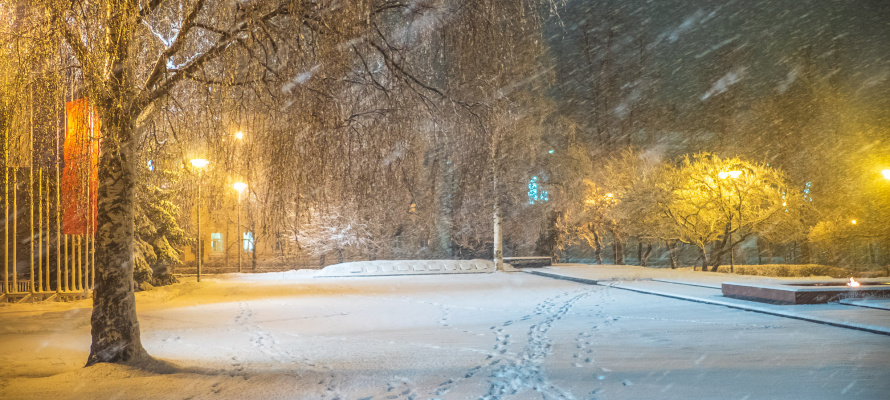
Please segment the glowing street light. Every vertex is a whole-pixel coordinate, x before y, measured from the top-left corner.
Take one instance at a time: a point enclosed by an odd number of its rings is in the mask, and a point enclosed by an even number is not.
[[[851,221],[851,223],[852,225],[856,225],[857,223],[857,222],[855,219]]]
[[[205,159],[192,159],[191,164],[200,171],[199,172],[197,191],[196,216],[197,222],[197,237],[198,241],[197,246],[197,257],[198,261],[197,266],[197,280],[199,283],[201,279],[202,259],[203,253],[200,226],[200,195],[201,181],[200,170],[211,162]]]
[[[733,170],[735,171],[722,171],[718,173],[718,177],[721,179],[725,179],[730,177],[734,179],[739,177],[742,173],[742,171],[737,171]]]
[[[890,180],[890,169],[885,169],[881,171],[882,174],[885,179]]]
[[[249,186],[245,183],[241,182],[236,182],[233,186],[238,193],[238,221],[237,225],[238,227],[236,230],[237,234],[240,239],[240,242],[238,248],[238,254],[239,258],[238,267],[238,272],[241,273],[242,271],[242,259],[243,239],[241,231],[241,193]]]
[[[205,159],[191,159],[191,164],[195,167],[200,169],[209,164],[209,161]]]
[[[236,139],[241,140],[243,139],[243,135],[244,136],[242,131],[238,131],[235,135]]]

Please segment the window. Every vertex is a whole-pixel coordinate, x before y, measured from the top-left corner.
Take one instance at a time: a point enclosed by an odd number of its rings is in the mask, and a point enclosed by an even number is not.
[[[254,248],[254,237],[252,233],[253,232],[244,232],[243,235],[243,247],[244,251],[249,252],[253,252]]]
[[[223,253],[224,251],[223,240],[222,233],[211,233],[211,253]]]

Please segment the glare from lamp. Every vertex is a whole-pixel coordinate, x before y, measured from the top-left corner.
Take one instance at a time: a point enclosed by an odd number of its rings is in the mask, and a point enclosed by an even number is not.
[[[742,171],[722,171],[718,173],[718,177],[721,179],[725,179],[730,177],[733,178],[737,178],[741,175]]]
[[[857,221],[855,219],[851,221],[851,224],[855,225],[856,223],[857,225]]]
[[[208,160],[204,159],[192,159],[191,162],[192,165],[197,168],[201,168],[209,164],[210,163]]]
[[[881,171],[881,172],[884,178],[890,180],[890,169],[885,169]]]
[[[240,140],[244,139],[243,138],[243,133],[242,131],[238,131],[235,135],[236,138]]]
[[[248,186],[246,183],[240,182],[235,182],[233,186],[236,191],[241,192],[245,190]]]

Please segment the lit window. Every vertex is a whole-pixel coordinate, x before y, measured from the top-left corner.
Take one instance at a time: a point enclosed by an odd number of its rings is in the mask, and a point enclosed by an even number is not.
[[[243,235],[243,247],[244,251],[249,252],[253,252],[254,248],[254,237],[252,233],[253,232],[244,232]]]
[[[211,253],[222,253],[224,250],[223,246],[222,233],[211,233]]]

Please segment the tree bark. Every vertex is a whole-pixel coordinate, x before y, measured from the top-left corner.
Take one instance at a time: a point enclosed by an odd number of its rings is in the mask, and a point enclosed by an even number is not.
[[[673,243],[669,241],[666,241],[665,243],[667,250],[668,248],[668,252],[670,263],[670,268],[672,269],[676,269],[677,267],[677,262],[675,256],[676,243]],[[694,269],[694,264],[693,267]]]
[[[104,133],[100,142],[100,158],[98,200],[98,225],[96,253],[96,275],[91,322],[92,345],[86,366],[102,362],[123,363],[148,355],[141,343],[139,324],[136,315],[133,272],[134,268],[134,161],[133,142],[130,134],[132,127],[120,116],[109,115],[105,112],[102,129]]]
[[[648,267],[648,261],[650,258],[652,253],[653,247],[652,243],[648,242],[646,247],[646,251],[644,252],[643,257],[641,261],[641,265],[645,267]]]
[[[699,247],[701,262],[701,270],[702,272],[706,272],[708,270],[707,266],[708,266],[707,254],[705,246],[701,246],[703,247]]]
[[[602,253],[602,245],[601,240],[594,225],[589,223],[588,228],[593,234],[594,238],[595,254],[599,265],[603,264]]]
[[[624,265],[624,251],[623,244],[621,238],[616,230],[612,228],[613,240],[613,246],[615,261],[615,265]]]

